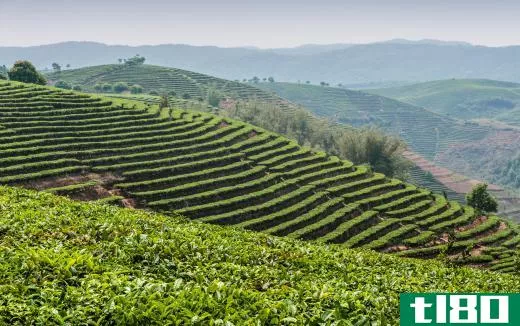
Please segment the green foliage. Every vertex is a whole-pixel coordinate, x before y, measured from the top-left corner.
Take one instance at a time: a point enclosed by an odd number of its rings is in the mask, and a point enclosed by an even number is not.
[[[143,93],[143,89],[142,86],[135,84],[130,87],[130,92],[133,94],[139,94]]]
[[[515,277],[462,268],[448,268],[435,261],[406,260],[369,251],[352,250],[271,237],[266,235],[190,222],[175,216],[166,217],[141,211],[129,210],[103,205],[78,203],[48,194],[0,187],[0,225],[4,225],[0,242],[0,269],[5,285],[0,287],[0,323],[13,325],[70,323],[75,325],[92,323],[107,324],[215,324],[228,322],[235,324],[278,324],[351,323],[396,324],[399,318],[399,292],[520,292],[520,281]]]
[[[129,66],[140,65],[144,64],[144,63],[146,59],[145,57],[142,57],[137,54],[133,57],[126,59],[125,60],[125,64]]]
[[[169,108],[170,106],[170,104],[169,99],[167,95],[162,95],[161,98],[159,105],[159,108]]]
[[[377,129],[369,127],[362,129],[356,133],[344,133],[338,141],[339,150],[343,157],[347,157],[356,164],[367,164],[371,166],[373,170],[387,175],[392,176],[399,174],[400,172],[409,168],[408,162],[402,158],[402,153],[406,147],[403,141],[393,136],[387,135]]]
[[[114,92],[119,93],[121,93],[129,90],[129,86],[125,83],[123,82],[119,82],[115,84],[114,83],[113,88]]]
[[[112,84],[108,83],[104,83],[103,85],[102,83],[102,91],[105,92],[109,92],[113,91],[113,87]]]
[[[45,85],[47,82],[44,76],[37,72],[36,68],[34,66],[31,62],[20,60],[22,61],[17,61],[9,71],[8,74],[10,80],[36,84]]]
[[[103,90],[103,85],[98,83],[99,84],[95,84],[94,86],[94,90],[98,92],[104,91]]]
[[[77,91],[82,91],[82,87],[78,85],[74,85],[72,88],[72,90]]]
[[[72,89],[72,85],[70,83],[63,81],[59,80],[61,81],[57,81],[54,86],[58,88],[66,89],[68,90]]]
[[[498,207],[498,204],[495,198],[489,194],[487,190],[488,184],[479,184],[474,186],[472,190],[466,197],[467,204],[476,209],[477,212],[485,214],[485,213],[496,212]]]
[[[57,64],[59,63],[54,62],[53,64],[52,62],[52,69],[56,72],[58,73],[61,72],[61,65]]]
[[[222,95],[218,92],[215,90],[210,90],[208,93],[208,99],[207,97],[208,104],[214,107],[219,107],[220,102],[222,98]]]

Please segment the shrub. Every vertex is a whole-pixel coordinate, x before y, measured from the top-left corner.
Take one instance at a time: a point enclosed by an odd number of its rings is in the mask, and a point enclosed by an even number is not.
[[[36,69],[32,63],[28,61],[17,61],[9,71],[8,73],[9,79],[20,82],[37,84],[42,85],[46,85],[47,81],[44,76],[37,72]]]
[[[101,92],[103,89],[103,85],[98,83],[99,84],[95,84],[94,89],[99,92]]]
[[[82,91],[82,87],[78,85],[74,85],[72,89],[75,91]]]
[[[111,92],[113,89],[112,85],[108,83],[104,83],[102,86],[102,91],[105,92]]]
[[[174,91],[169,91],[168,94],[169,96],[173,96],[173,97],[177,96],[177,93]]]
[[[149,92],[149,95],[158,96],[159,95],[157,91],[152,90],[152,91]]]
[[[139,85],[135,84],[130,87],[130,92],[133,94],[141,94],[143,92],[143,88]]]
[[[121,93],[129,90],[129,88],[127,84],[122,82],[118,82],[113,86],[113,90],[117,93]]]
[[[183,99],[191,99],[191,95],[187,93],[184,93],[182,96]]]
[[[69,83],[65,81],[60,80],[56,82],[54,86],[58,88],[65,89],[69,90],[72,89],[72,85]]]

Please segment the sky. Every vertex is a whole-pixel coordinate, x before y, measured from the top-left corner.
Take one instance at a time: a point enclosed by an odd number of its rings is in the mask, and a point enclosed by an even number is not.
[[[94,41],[110,44],[139,45],[176,43],[196,45],[214,45],[226,47],[253,46],[264,48],[291,47],[305,44],[368,43],[398,38],[417,40],[426,38],[450,41],[464,41],[479,45],[498,46],[520,44],[520,0],[331,0],[300,0],[296,1],[276,0],[191,0],[187,1],[167,0],[81,0],[0,0],[0,46],[25,46],[47,44],[68,41]]]

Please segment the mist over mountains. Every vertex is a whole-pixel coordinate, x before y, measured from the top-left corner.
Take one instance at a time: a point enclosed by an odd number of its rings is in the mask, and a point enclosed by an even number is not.
[[[9,66],[17,59],[29,59],[40,69],[49,68],[54,61],[64,66],[69,63],[73,68],[118,62],[118,58],[126,58],[138,54],[147,57],[147,63],[186,69],[230,79],[238,79],[273,76],[276,80],[285,81],[318,83],[322,81],[335,84],[382,83],[391,81],[410,82],[455,78],[484,78],[520,82],[520,46],[496,47],[477,46],[462,42],[447,42],[431,40],[412,41],[398,39],[379,43],[362,44],[306,45],[294,48],[276,49],[260,49],[248,47],[238,48],[224,48],[213,46],[196,46],[176,44],[145,46],[108,45],[91,42],[73,42],[27,47],[0,47],[0,63]]]

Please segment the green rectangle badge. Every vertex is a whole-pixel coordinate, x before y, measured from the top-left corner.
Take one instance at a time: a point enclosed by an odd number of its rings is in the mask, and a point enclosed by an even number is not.
[[[501,294],[469,293],[465,294],[443,293],[406,293],[400,295],[400,326],[428,325],[486,325],[520,326],[520,294]]]

